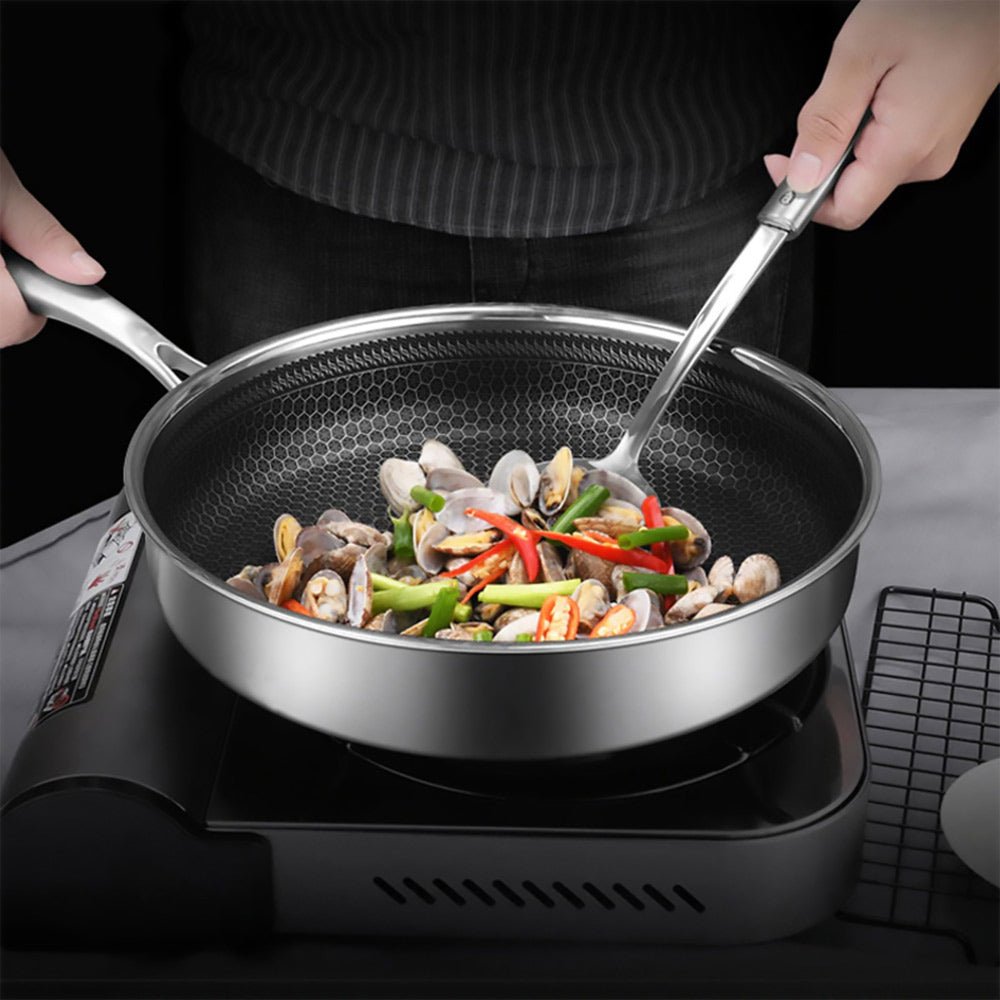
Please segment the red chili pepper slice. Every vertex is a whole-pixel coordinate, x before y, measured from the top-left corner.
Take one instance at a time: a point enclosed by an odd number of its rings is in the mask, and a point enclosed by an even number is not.
[[[504,539],[466,563],[455,569],[439,574],[442,578],[453,578],[478,569],[490,560],[507,550],[513,555],[513,547],[508,540]],[[504,569],[506,572],[507,565]]]
[[[580,614],[577,602],[566,596],[554,595],[547,598],[541,608],[534,641],[568,641],[575,638],[579,624]]]
[[[540,569],[540,561],[536,547],[536,532],[529,530],[522,525],[501,514],[469,507],[465,512],[467,516],[479,518],[502,531],[509,541],[513,543],[524,563],[529,582],[534,582]]]
[[[626,634],[634,626],[636,619],[636,613],[626,605],[617,604],[612,606],[605,616],[594,626],[590,633],[590,638],[598,638],[611,637]]]
[[[665,525],[661,507],[657,496],[649,495],[644,500],[641,507],[645,522],[647,527],[660,527]],[[675,573],[672,552],[669,543],[661,542],[652,545],[651,550],[654,556],[662,560],[668,567],[668,574]],[[674,596],[665,596],[663,600],[663,611],[669,610],[678,599]]]
[[[539,530],[536,534],[547,539],[558,541],[571,548],[575,548],[611,562],[622,563],[647,569],[652,572],[664,573],[664,562],[642,549],[624,550],[615,545],[598,542],[581,536],[556,533]]]
[[[293,599],[289,599],[281,604],[282,608],[310,617],[314,617],[308,609],[298,601]]]

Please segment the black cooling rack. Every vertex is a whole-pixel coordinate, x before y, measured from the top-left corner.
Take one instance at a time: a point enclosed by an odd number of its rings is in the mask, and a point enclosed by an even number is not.
[[[970,963],[998,962],[998,890],[969,870],[950,849],[940,827],[939,812],[942,798],[954,780],[977,763],[1000,756],[1000,617],[992,601],[973,595],[888,586],[879,596],[862,697],[872,768],[861,877],[856,890],[841,915],[851,920],[948,935],[960,942]]]

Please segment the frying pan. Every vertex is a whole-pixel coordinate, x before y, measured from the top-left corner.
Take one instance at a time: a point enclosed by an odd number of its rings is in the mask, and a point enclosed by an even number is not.
[[[333,505],[368,523],[384,523],[384,504],[377,487],[377,469],[388,456],[415,457],[425,437],[441,438],[480,476],[513,447],[544,459],[565,443],[582,455],[604,454],[619,438],[683,334],[679,327],[616,313],[545,305],[454,305],[368,314],[305,328],[256,344],[204,367],[96,286],[65,285],[8,253],[10,270],[32,310],[90,331],[134,356],[170,390],[143,419],[129,446],[124,467],[125,494],[145,533],[147,557],[165,619],[183,646],[214,676],[252,701],[304,725],[357,742],[409,753],[481,760],[520,760],[582,757],[668,739],[711,724],[756,703],[797,675],[822,649],[841,620],[852,589],[860,540],[873,514],[880,486],[877,453],[855,414],[811,378],[766,354],[716,340],[690,375],[644,449],[642,472],[665,502],[694,512],[711,532],[714,554],[768,552],[779,561],[785,583],[775,593],[720,616],[614,639],[545,644],[477,644],[395,636],[323,623],[249,599],[223,582],[242,566],[272,560],[271,531],[276,514],[290,510],[305,524]]]

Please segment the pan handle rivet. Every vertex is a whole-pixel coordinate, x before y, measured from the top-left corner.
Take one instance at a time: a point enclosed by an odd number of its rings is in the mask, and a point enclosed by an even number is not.
[[[795,193],[790,190],[782,194],[779,200],[782,205],[787,205],[791,203],[795,197]]]

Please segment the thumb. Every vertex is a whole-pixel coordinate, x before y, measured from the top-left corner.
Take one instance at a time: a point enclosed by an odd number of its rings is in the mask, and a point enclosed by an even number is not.
[[[24,188],[4,156],[0,155],[0,236],[15,250],[33,262],[43,271],[61,280],[81,284],[89,284],[100,280],[105,274],[104,268],[85,251],[75,237],[66,230],[51,213]]]
[[[826,178],[846,148],[870,103],[881,77],[888,68],[877,64],[870,55],[838,37],[819,87],[801,109],[797,121],[798,135],[788,163],[787,183],[796,192],[810,191]]]

